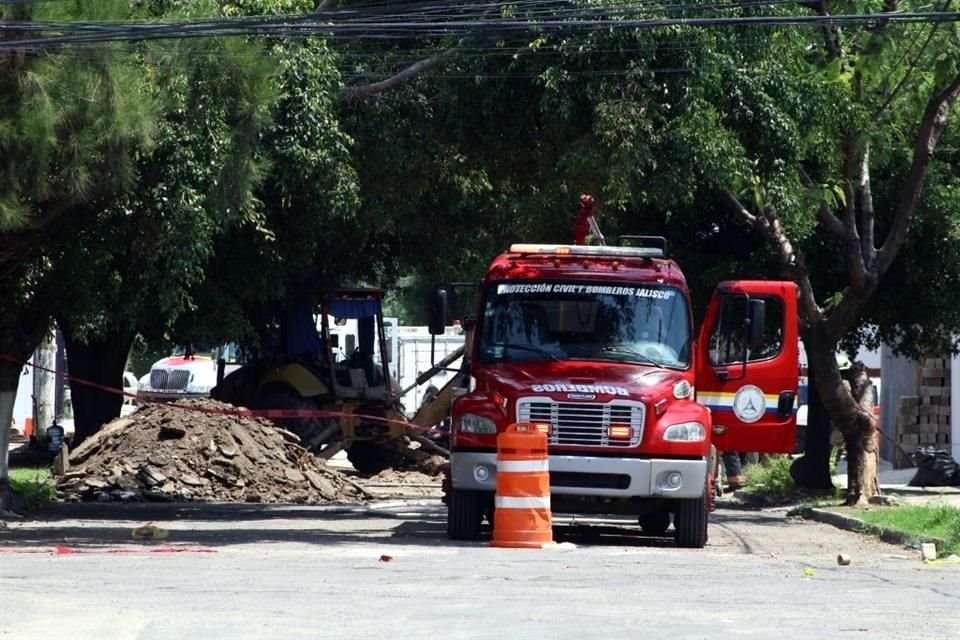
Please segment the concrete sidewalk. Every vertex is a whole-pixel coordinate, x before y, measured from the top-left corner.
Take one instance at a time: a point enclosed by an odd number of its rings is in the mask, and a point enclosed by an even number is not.
[[[926,487],[912,486],[908,484],[917,472],[917,468],[894,469],[885,461],[881,461],[879,476],[880,485],[883,494],[895,497],[907,504],[943,504],[960,508],[960,487]],[[833,477],[835,484],[841,488],[847,488],[846,462],[842,461],[838,464],[837,475]]]

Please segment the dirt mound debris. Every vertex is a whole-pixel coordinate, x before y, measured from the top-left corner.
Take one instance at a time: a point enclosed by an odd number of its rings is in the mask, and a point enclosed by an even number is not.
[[[421,448],[408,447],[404,452],[404,458],[402,463],[397,467],[386,470],[377,475],[379,476],[386,472],[403,473],[413,473],[425,476],[439,476],[449,469],[449,460],[444,456],[433,454]]]
[[[69,457],[69,468],[56,479],[58,493],[68,501],[106,500],[194,500],[228,502],[297,503],[358,503],[369,497],[365,491],[300,446],[296,435],[278,428],[265,419],[202,412],[194,409],[231,411],[234,406],[207,399],[190,399],[167,405],[148,405],[126,417],[115,420],[78,447]]]

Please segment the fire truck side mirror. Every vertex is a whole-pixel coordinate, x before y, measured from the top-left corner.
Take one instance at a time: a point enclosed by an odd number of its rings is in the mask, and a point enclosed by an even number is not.
[[[765,317],[765,301],[761,299],[749,299],[748,304],[748,343],[750,348],[754,349],[762,345],[764,341]]]
[[[429,330],[432,335],[444,335],[447,323],[447,303],[448,293],[446,289],[442,287],[437,287],[431,292],[429,300]]]

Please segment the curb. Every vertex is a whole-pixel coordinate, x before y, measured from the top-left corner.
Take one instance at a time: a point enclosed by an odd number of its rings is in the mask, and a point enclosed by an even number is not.
[[[843,530],[875,536],[884,542],[901,546],[918,546],[923,543],[933,543],[936,547],[938,552],[942,551],[945,545],[945,541],[938,538],[907,533],[899,530],[868,524],[861,520],[850,516],[826,510],[809,507],[801,510],[800,515],[806,519],[812,520],[831,525]]]

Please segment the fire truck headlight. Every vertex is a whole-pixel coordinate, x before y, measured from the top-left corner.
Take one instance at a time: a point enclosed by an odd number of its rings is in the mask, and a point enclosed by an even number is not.
[[[704,440],[706,436],[706,431],[704,425],[699,422],[685,422],[668,427],[664,432],[663,438],[668,441],[685,442],[699,442]]]
[[[462,415],[460,419],[460,430],[465,433],[486,434],[496,434],[496,425],[494,421],[490,419],[474,414],[467,413]]]

